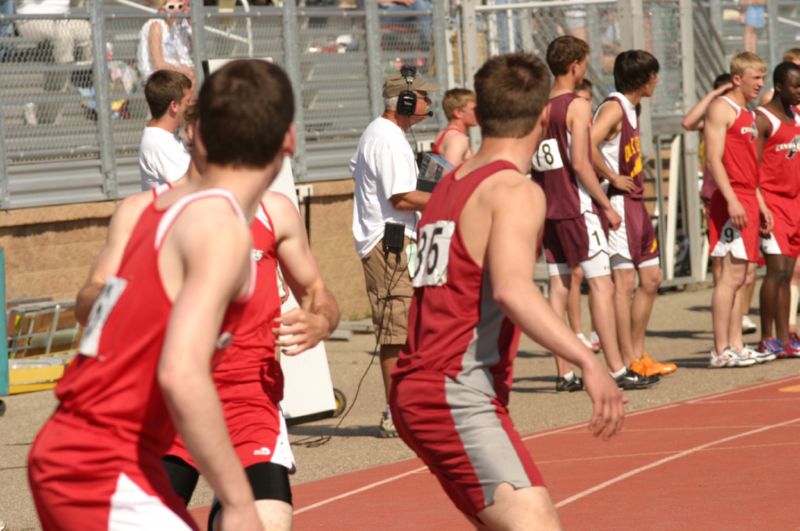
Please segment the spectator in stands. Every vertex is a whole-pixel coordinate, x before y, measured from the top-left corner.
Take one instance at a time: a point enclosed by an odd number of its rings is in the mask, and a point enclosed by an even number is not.
[[[18,20],[16,24],[17,30],[21,38],[38,41],[49,41],[52,46],[53,59],[56,64],[62,65],[76,62],[75,49],[82,49],[81,59],[88,62],[91,58],[91,26],[87,20],[68,19],[64,18],[70,11],[70,0],[21,0],[16,9],[18,15],[55,15],[58,19]],[[70,74],[68,70],[60,69],[56,71],[46,70],[43,90],[50,92],[61,92],[67,88]],[[36,119],[37,123],[49,123],[59,120],[63,103],[46,103],[39,105]]]
[[[146,22],[140,31],[137,53],[137,65],[142,79],[146,81],[149,76],[156,70],[170,70],[184,74],[194,83],[195,75],[194,65],[191,56],[191,47],[190,34],[187,30],[187,26],[182,23],[185,19],[170,17],[166,19],[152,19]],[[186,13],[189,0],[157,0],[156,5],[159,12],[174,15]]]
[[[404,25],[419,23],[423,38],[420,44],[420,48],[425,49],[429,49],[432,37],[432,19],[431,15],[425,15],[423,16],[393,17],[382,17],[380,23],[386,25],[392,25],[400,23]],[[432,11],[432,0],[377,0],[379,8],[384,11],[392,12],[421,11]]]
[[[9,21],[0,22],[0,39],[6,39],[14,36],[15,31],[13,22]],[[15,15],[15,5],[14,0],[0,0],[0,15],[7,16]],[[0,62],[4,61],[12,54],[14,49],[11,43],[0,41]]]
[[[744,24],[743,35],[743,50],[753,53],[757,53],[758,43],[758,35],[761,29],[765,28],[765,0],[744,0],[743,3],[746,7],[744,12],[740,17],[740,23]]]
[[[443,109],[448,121],[447,127],[437,135],[432,147],[431,151],[441,156],[454,166],[458,166],[472,156],[469,139],[467,132],[470,127],[477,126],[475,94],[472,90],[457,88],[446,91],[442,103]]]
[[[177,132],[184,120],[184,115],[190,102],[192,82],[188,77],[181,73],[169,70],[157,70],[148,79],[145,86],[145,95],[152,117],[145,128],[140,145],[139,160],[142,190],[147,190],[164,183],[177,181],[186,173],[190,162],[190,155],[183,143],[178,137]]]

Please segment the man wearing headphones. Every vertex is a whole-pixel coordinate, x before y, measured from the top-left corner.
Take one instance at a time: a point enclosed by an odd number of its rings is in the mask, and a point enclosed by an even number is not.
[[[381,366],[387,402],[391,383],[391,374],[400,350],[406,341],[408,310],[413,292],[408,271],[409,246],[415,237],[417,213],[425,207],[430,194],[416,189],[418,172],[414,154],[405,135],[413,125],[431,116],[428,92],[439,90],[438,84],[423,79],[410,67],[403,67],[402,71],[386,77],[383,87],[384,113],[370,123],[360,138],[357,150],[349,162],[349,169],[355,180],[353,220],[353,232],[356,249],[362,262],[380,354]],[[387,405],[382,415],[379,428],[381,438],[397,437]]]

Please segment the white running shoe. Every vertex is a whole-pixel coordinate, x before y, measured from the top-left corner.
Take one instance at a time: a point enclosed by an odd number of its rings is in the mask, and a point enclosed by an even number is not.
[[[751,357],[749,353],[740,353],[730,348],[726,348],[721,354],[716,353],[713,349],[710,353],[709,368],[745,367],[753,365],[757,363],[756,359]]]
[[[592,344],[586,336],[581,332],[580,332],[576,334],[577,338],[589,349],[592,350],[593,348]]]
[[[751,347],[752,346],[745,345],[740,353],[741,354],[753,359],[759,364],[775,360],[777,356],[776,354],[767,350],[760,351]]]
[[[751,334],[757,332],[757,325],[750,319],[748,315],[744,315],[742,318],[742,334]]]

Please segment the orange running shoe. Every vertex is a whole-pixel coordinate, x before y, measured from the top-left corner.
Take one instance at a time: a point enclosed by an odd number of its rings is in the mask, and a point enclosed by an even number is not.
[[[666,376],[676,371],[678,367],[673,363],[662,363],[654,360],[645,352],[642,357],[631,364],[631,369],[638,373],[646,376],[659,375]]]

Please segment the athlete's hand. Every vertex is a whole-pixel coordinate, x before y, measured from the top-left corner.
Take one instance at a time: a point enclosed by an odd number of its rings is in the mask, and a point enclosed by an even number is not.
[[[765,236],[771,233],[774,226],[774,219],[771,212],[768,208],[764,208],[761,212],[761,231]]]
[[[583,370],[583,379],[585,388],[593,403],[593,414],[588,429],[597,437],[601,435],[605,441],[621,430],[624,418],[624,406],[627,400],[613,379],[599,362]]]
[[[731,83],[726,83],[711,91],[716,95],[714,96],[719,96],[724,94],[733,88],[733,84]]]
[[[733,197],[732,200],[728,201],[728,210],[729,218],[734,228],[741,230],[747,226],[748,222],[747,215],[743,207],[737,198]]]
[[[619,228],[621,224],[622,220],[619,214],[615,211],[613,207],[609,204],[610,205],[602,210],[607,219],[609,223],[611,229],[615,230]]]
[[[221,523],[214,528],[223,531],[264,531],[263,525],[260,519],[254,501],[244,506],[235,506],[227,505],[223,507],[215,521]]]
[[[629,193],[633,191],[635,187],[635,182],[633,177],[625,175],[615,175],[610,179],[611,183],[615,188],[624,192]]]
[[[276,343],[284,355],[295,356],[315,346],[329,335],[330,324],[326,317],[305,310],[301,308],[295,308],[274,321],[276,326],[273,330],[276,335]]]

